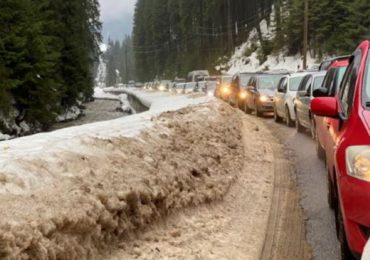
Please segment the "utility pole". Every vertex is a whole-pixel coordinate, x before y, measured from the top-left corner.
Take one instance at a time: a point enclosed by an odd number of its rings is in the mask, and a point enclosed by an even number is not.
[[[233,29],[231,13],[231,7],[230,0],[227,0],[227,4],[228,20],[228,42],[230,50],[232,50],[234,48],[233,43]]]
[[[125,70],[126,84],[130,83],[129,82],[128,75],[128,50],[127,41],[125,44]]]
[[[306,70],[307,68],[307,61],[308,43],[308,23],[309,5],[309,0],[304,0],[304,34],[303,51],[303,69]]]

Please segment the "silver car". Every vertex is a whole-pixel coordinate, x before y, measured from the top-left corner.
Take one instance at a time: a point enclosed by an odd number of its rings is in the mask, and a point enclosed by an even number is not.
[[[296,119],[294,108],[294,99],[296,98],[296,94],[299,86],[302,80],[308,73],[296,73],[284,76],[280,81],[274,95],[274,118],[276,122],[280,122],[284,120],[289,127],[293,126]]]

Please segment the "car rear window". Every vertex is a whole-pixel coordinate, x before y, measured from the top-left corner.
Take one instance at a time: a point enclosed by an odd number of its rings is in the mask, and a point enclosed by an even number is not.
[[[300,76],[302,77],[295,77],[290,79],[290,84],[289,84],[290,86],[289,87],[290,91],[297,91],[300,84],[304,76]]]
[[[324,76],[319,76],[315,77],[315,78],[313,86],[313,90],[315,90],[322,87],[323,79],[324,81]]]

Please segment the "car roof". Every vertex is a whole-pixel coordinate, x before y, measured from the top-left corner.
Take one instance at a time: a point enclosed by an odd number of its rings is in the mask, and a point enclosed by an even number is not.
[[[329,67],[329,69],[331,68],[346,67],[349,65],[349,59],[345,59],[343,60],[337,60],[332,63]]]
[[[325,76],[327,72],[328,71],[318,71],[316,72],[311,72],[306,74],[308,75],[312,75],[314,77]]]
[[[346,61],[346,60],[348,61],[350,57],[350,55],[344,55],[346,56],[341,56],[326,60],[322,62],[319,68],[320,72],[321,70],[325,70],[331,67],[333,63],[341,61]],[[329,63],[328,67],[324,68],[323,67],[323,66],[328,63]]]
[[[256,72],[239,72],[235,74],[242,75],[247,75],[245,74],[249,75],[253,75],[258,73]]]
[[[309,72],[295,72],[297,73],[293,73],[289,75],[289,78],[302,77],[306,76]]]

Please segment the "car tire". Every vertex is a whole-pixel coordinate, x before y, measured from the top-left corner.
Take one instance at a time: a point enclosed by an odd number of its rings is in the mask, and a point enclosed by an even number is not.
[[[282,118],[277,114],[277,110],[275,106],[274,107],[274,120],[277,124],[278,123],[282,122]]]
[[[239,100],[237,97],[235,103],[234,107],[238,109],[239,109]]]
[[[257,118],[258,117],[262,117],[263,116],[263,112],[260,111],[257,104],[256,105],[256,109],[255,110]]]
[[[316,138],[316,127],[314,118],[311,116],[311,125],[310,130],[312,139],[315,140]]]
[[[228,104],[232,106],[232,102],[231,97],[229,94],[228,101],[227,100]]]
[[[329,170],[327,175],[328,191],[327,196],[329,207],[333,210],[335,210],[337,207],[337,202],[334,190],[334,185],[330,179]]]
[[[355,258],[351,252],[347,241],[345,232],[344,223],[340,207],[338,205],[337,215],[338,213],[338,229],[339,227],[338,234],[338,239],[340,243],[340,247],[341,259],[344,260],[355,260]]]
[[[316,130],[315,144],[316,148],[316,152],[317,156],[320,160],[324,161],[326,156],[325,150],[323,149],[318,137],[317,132]]]
[[[288,127],[292,127],[294,122],[293,121],[291,118],[290,113],[288,107],[286,107],[285,110],[286,124]]]
[[[296,115],[296,120],[295,124],[297,132],[299,133],[303,133],[305,130],[305,128],[301,125],[299,121],[299,117],[297,116]]]
[[[249,107],[247,102],[245,102],[245,105],[244,110],[246,114],[251,114],[252,112],[252,111]]]

